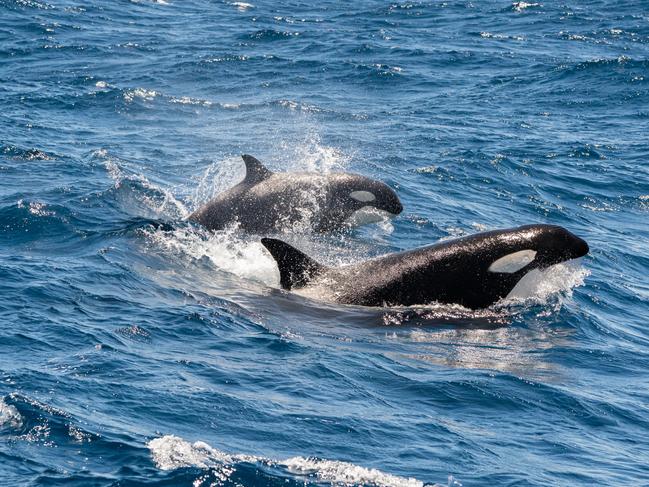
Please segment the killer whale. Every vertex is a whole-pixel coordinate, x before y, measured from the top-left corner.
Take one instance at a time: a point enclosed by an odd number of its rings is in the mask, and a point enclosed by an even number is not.
[[[295,229],[295,225],[302,223],[317,232],[326,232],[381,220],[384,215],[393,216],[399,214],[403,208],[397,194],[386,184],[358,174],[344,173],[321,174],[317,173],[272,173],[259,160],[249,155],[242,155],[246,168],[246,176],[239,184],[217,196],[190,215],[188,219],[199,223],[211,230],[220,230],[236,222],[242,230],[251,233],[264,234]]]
[[[283,241],[264,237],[261,242],[276,261],[279,269],[281,286],[286,290],[308,288],[324,299],[339,303],[368,306],[423,305],[435,302],[460,305],[473,309],[485,308],[504,298],[529,271],[543,268],[586,255],[590,249],[586,242],[560,226],[548,225],[528,225],[510,229],[487,232],[407,251],[387,255],[356,264],[334,268],[324,266]]]

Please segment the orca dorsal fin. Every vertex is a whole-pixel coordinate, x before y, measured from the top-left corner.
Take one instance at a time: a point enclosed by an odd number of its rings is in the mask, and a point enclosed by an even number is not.
[[[252,184],[260,182],[265,179],[272,175],[272,172],[265,167],[259,160],[254,157],[250,155],[245,154],[241,155],[246,167],[246,175],[244,179],[244,183],[250,183]]]
[[[280,240],[271,238],[262,238],[261,242],[270,253],[277,263],[280,274],[280,282],[283,289],[290,290],[294,287],[298,288],[303,286],[323,272],[326,268],[302,252],[288,244]]]

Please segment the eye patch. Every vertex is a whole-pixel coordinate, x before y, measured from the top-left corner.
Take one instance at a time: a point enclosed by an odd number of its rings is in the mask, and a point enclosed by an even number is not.
[[[367,191],[355,191],[351,193],[350,192],[350,197],[360,202],[370,202],[376,200],[376,196],[372,193]]]
[[[502,273],[514,273],[521,269],[533,261],[537,253],[536,251],[528,249],[512,253],[504,256],[498,259],[491,264],[488,270],[489,272]]]

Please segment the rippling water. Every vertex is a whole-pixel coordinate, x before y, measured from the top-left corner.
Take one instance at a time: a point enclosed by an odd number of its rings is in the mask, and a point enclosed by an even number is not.
[[[306,483],[393,485],[641,485],[649,482],[649,333],[647,329],[649,250],[649,10],[643,1],[527,2],[293,2],[282,6],[272,2],[0,0],[0,319],[0,477],[5,485],[302,485]],[[328,304],[279,290],[276,267],[257,241],[232,231],[210,234],[182,221],[189,212],[243,176],[239,153],[253,153],[275,170],[353,171],[383,179],[399,193],[406,209],[397,219],[338,236],[290,235],[291,240],[324,262],[341,263],[481,231],[540,222],[562,225],[589,241],[592,251],[580,264],[562,265],[532,282],[521,296],[476,314],[454,306],[374,310]]]

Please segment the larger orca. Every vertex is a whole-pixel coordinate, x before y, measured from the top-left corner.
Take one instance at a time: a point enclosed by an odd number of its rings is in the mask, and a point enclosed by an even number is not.
[[[380,220],[386,216],[396,216],[403,208],[399,199],[393,190],[384,183],[357,174],[343,173],[320,174],[316,173],[273,173],[251,155],[242,155],[247,171],[242,182],[217,196],[189,216],[190,220],[195,221],[212,230],[219,230],[236,223],[243,231],[260,234],[295,229],[295,225],[303,225],[317,232],[325,232]]]
[[[386,255],[357,264],[333,268],[325,267],[285,242],[270,238],[262,238],[262,243],[275,259],[279,269],[281,286],[286,290],[306,288],[319,297],[339,303],[368,306],[423,305],[435,302],[451,304],[455,303],[473,309],[486,308],[508,295],[519,281],[529,272],[583,256],[588,253],[589,248],[586,242],[560,226],[546,225],[530,225],[506,230],[492,231],[403,252]]]

